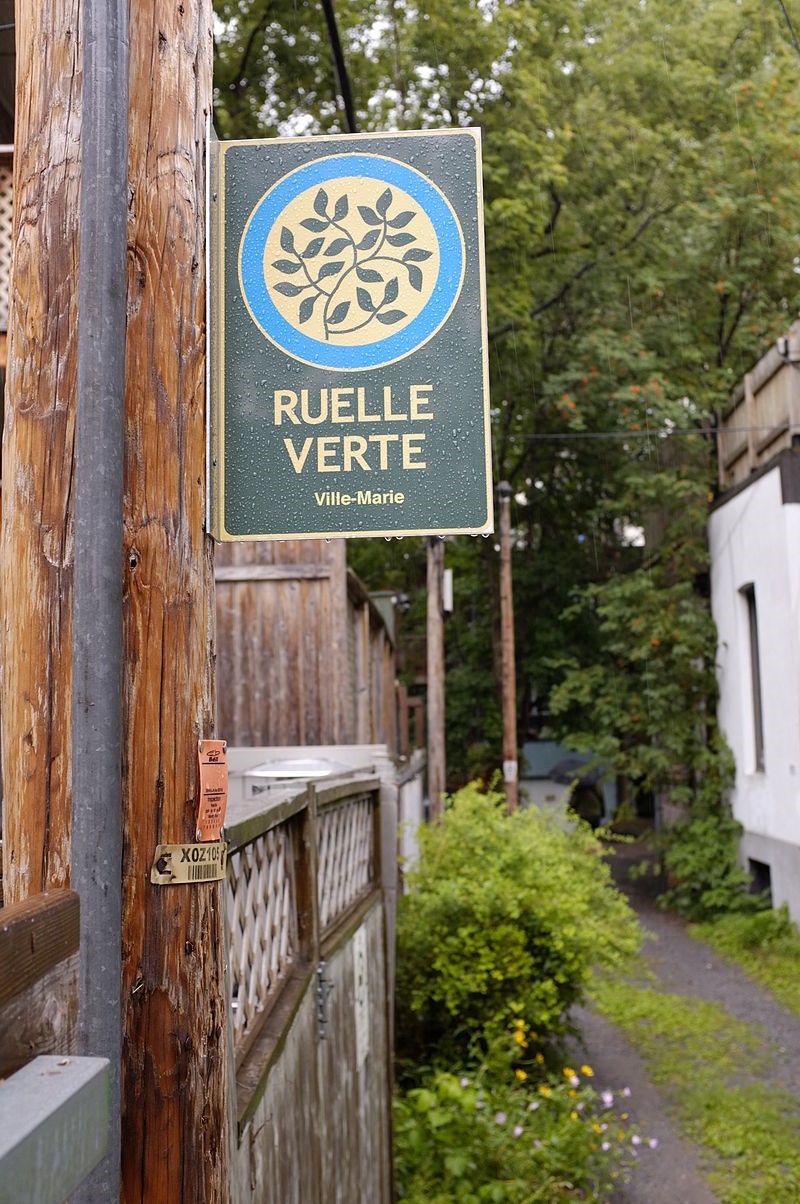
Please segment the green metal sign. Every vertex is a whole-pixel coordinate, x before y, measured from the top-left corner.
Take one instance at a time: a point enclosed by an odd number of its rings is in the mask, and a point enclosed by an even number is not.
[[[219,540],[461,533],[485,533],[493,530],[479,131],[449,131],[210,143],[209,236],[210,493],[212,533]]]

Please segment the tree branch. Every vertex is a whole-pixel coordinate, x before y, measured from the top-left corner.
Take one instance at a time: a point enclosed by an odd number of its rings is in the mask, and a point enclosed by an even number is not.
[[[622,242],[619,247],[604,252],[583,264],[561,286],[557,291],[544,301],[537,304],[524,316],[526,320],[531,321],[562,301],[577,282],[600,263],[616,257],[619,253],[635,244],[653,222],[666,215],[676,208],[678,202],[659,210],[655,210],[641,221],[629,238]],[[489,340],[497,339],[513,331],[517,325],[517,321],[509,320],[488,333]]]

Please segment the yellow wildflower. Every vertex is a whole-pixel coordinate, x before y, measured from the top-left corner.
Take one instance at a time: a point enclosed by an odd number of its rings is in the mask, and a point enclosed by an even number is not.
[[[600,1124],[595,1121],[592,1126],[593,1131],[598,1134],[602,1133],[602,1128]]]
[[[581,1074],[587,1077],[593,1077],[594,1073],[593,1069],[585,1064],[580,1067]]]
[[[525,1048],[528,1046],[528,1042],[522,1030],[516,1030],[513,1035],[514,1040],[522,1047]]]
[[[545,1059],[543,1055],[539,1052],[536,1053],[535,1058],[536,1063],[540,1065],[544,1064]]]
[[[546,1085],[541,1085],[538,1090],[541,1095],[547,1098],[552,1095],[552,1091],[550,1087]]]
[[[526,1080],[528,1076],[525,1070],[518,1068],[515,1071],[516,1078],[521,1082]]]
[[[569,1079],[575,1077],[575,1070],[569,1067],[564,1067],[563,1072],[564,1076]]]
[[[577,1096],[577,1092],[573,1089],[569,1089],[568,1096],[573,1099],[578,1097]]]
[[[573,1110],[570,1114],[570,1119],[574,1120],[578,1120],[579,1116],[578,1112]]]

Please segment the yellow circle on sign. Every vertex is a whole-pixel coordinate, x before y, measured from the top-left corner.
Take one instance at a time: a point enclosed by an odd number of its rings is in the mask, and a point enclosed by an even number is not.
[[[265,243],[263,261],[264,278],[269,297],[284,320],[310,338],[337,346],[366,346],[403,330],[419,316],[430,300],[440,273],[440,248],[434,225],[420,204],[399,187],[379,179],[342,176],[321,186],[317,184],[293,197],[275,219]]]

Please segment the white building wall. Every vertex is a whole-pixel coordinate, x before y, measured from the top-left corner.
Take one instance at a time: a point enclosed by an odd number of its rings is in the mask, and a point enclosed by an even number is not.
[[[732,810],[746,831],[742,844],[742,860],[754,859],[770,866],[774,904],[788,902],[794,921],[800,921],[800,504],[783,502],[779,463],[716,507],[709,520],[712,608],[719,636],[718,671],[720,690],[719,716],[721,727],[736,758],[736,779]],[[764,766],[760,771],[756,764],[748,604],[741,588],[754,585],[757,617],[763,714]]]

